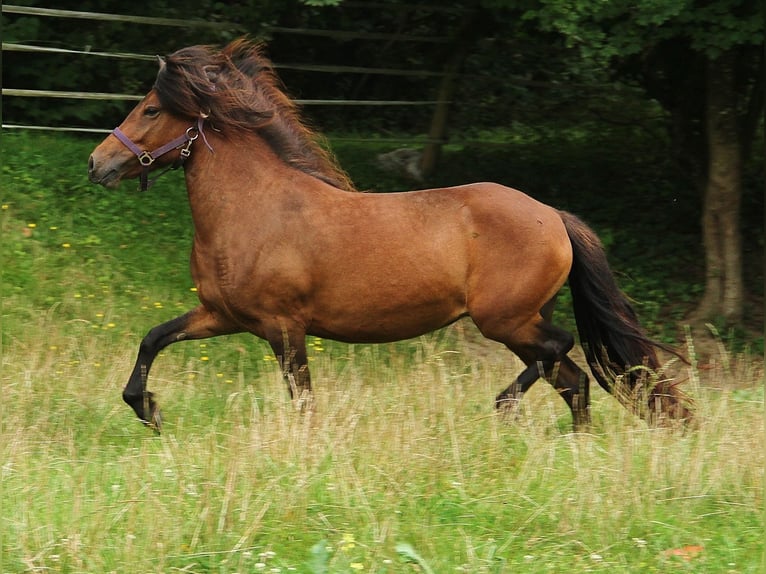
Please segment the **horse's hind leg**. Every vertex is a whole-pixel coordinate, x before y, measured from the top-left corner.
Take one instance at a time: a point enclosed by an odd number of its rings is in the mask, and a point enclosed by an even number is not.
[[[535,377],[533,370],[529,370],[524,377],[520,377],[521,381],[517,380],[516,384],[505,390],[509,392],[505,399],[511,404],[517,404],[521,398],[539,378],[544,377],[543,371],[538,364],[538,373]],[[540,315],[545,323],[551,323],[553,313],[558,294],[557,292],[541,309]]]
[[[137,359],[129,380],[123,391],[123,400],[131,407],[142,422],[159,432],[161,425],[161,416],[152,393],[146,390],[148,374],[154,360],[159,352],[170,344],[183,340],[200,339],[241,331],[230,323],[221,320],[218,315],[212,313],[203,306],[199,306],[193,310],[151,329],[141,342]]]
[[[571,410],[575,429],[586,427],[589,423],[589,382],[587,376],[567,355],[575,343],[571,334],[542,320],[526,328],[516,332],[513,339],[501,340],[524,361],[527,366],[517,379],[496,397],[496,407],[515,409],[523,395],[538,378],[545,378],[559,393]]]
[[[574,430],[586,430],[590,425],[590,414],[589,381],[588,376],[566,355],[554,368],[552,375],[547,376],[548,380],[567,404],[572,412]]]
[[[554,368],[553,373],[555,377],[552,381],[550,375],[546,377],[549,382],[559,393],[571,410],[575,429],[586,429],[590,424],[589,380],[587,374],[580,369],[566,354]],[[540,314],[546,323],[551,324],[553,313],[558,293],[542,307]]]
[[[545,377],[543,365],[538,362],[536,371],[528,362],[528,367],[515,381],[496,398],[498,407],[499,407],[502,400],[504,408],[515,409],[523,396],[539,378]],[[551,323],[553,313],[558,294],[556,294],[541,308],[540,315],[545,323]]]

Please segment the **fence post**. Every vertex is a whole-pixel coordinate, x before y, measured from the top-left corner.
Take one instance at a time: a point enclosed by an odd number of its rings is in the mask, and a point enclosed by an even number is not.
[[[477,36],[479,16],[480,10],[476,10],[467,15],[462,27],[457,34],[445,67],[445,74],[440,83],[436,97],[437,103],[431,121],[428,137],[428,142],[424,148],[420,163],[420,171],[424,178],[432,174],[438,162],[442,146],[446,142],[447,136],[449,107],[453,98],[456,88],[456,79],[470,47]]]

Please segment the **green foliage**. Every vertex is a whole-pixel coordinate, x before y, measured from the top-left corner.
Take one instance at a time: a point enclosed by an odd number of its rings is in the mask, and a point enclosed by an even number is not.
[[[545,0],[525,13],[524,18],[539,22],[543,29],[555,30],[563,35],[570,46],[579,48],[584,58],[605,64],[614,58],[630,56],[672,38],[689,38],[693,49],[712,58],[735,46],[760,44],[763,40],[764,30],[763,3],[740,0],[717,0],[710,2],[698,2],[686,0],[654,0],[635,3],[627,0],[604,2],[597,0],[579,0],[575,2],[560,0]]]
[[[328,571],[327,563],[329,562],[330,554],[328,548],[329,542],[325,540],[321,540],[311,548],[311,557],[309,565],[309,571],[313,574],[326,574]]]
[[[434,572],[423,557],[409,544],[405,543],[400,543],[396,545],[396,551],[407,560],[416,564],[419,565],[423,572],[427,574],[434,574]]]
[[[469,16],[476,13],[476,25],[462,69],[466,79],[460,80],[449,122],[454,132],[507,126],[516,120],[528,124],[549,116],[588,121],[591,117],[590,101],[621,99],[621,91],[613,89],[614,71],[608,64],[620,61],[619,76],[633,82],[642,69],[638,62],[626,59],[670,39],[689,38],[695,51],[713,56],[726,48],[762,42],[763,30],[762,3],[728,0],[701,3],[682,0],[654,0],[643,2],[582,0],[576,1],[512,2],[496,0],[452,2],[449,6],[418,6],[397,1],[384,1],[376,11],[338,0],[300,0],[239,3],[193,0],[182,4],[159,0],[134,9],[133,14],[232,23],[229,29],[202,27],[179,28],[81,20],[64,27],[59,19],[3,14],[4,41],[86,51],[165,54],[187,45],[202,43],[219,44],[242,34],[269,39],[269,54],[279,63],[418,70],[441,72],[455,50],[455,43],[418,43],[269,33],[269,25],[314,29],[332,29],[446,38],[457,38]],[[4,83],[5,87],[140,94],[148,90],[156,72],[155,63],[86,56],[5,52]],[[289,91],[294,97],[320,99],[424,100],[434,98],[439,78],[350,73],[323,74],[288,68],[279,70]],[[110,127],[126,114],[129,104],[119,102],[16,97],[4,99],[5,117],[8,123],[26,123]],[[309,108],[311,119],[325,130],[426,133],[434,110],[428,106],[360,107],[320,107]],[[124,4],[115,0],[93,0],[77,5],[80,10],[113,13],[124,13]]]

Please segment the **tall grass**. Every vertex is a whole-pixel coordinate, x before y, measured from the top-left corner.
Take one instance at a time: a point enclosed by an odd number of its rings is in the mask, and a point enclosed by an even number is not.
[[[173,572],[429,573],[594,572],[760,572],[763,537],[763,363],[719,347],[713,361],[681,370],[697,403],[699,427],[690,429],[650,429],[598,389],[593,392],[593,425],[589,433],[571,434],[571,415],[552,389],[539,382],[524,399],[521,414],[510,422],[495,415],[492,398],[520,372],[521,364],[495,345],[475,342],[466,323],[413,341],[381,346],[347,345],[309,340],[317,409],[307,416],[295,412],[267,345],[246,336],[181,343],[160,354],[149,379],[164,408],[165,428],[158,438],[142,427],[120,397],[141,337],[149,328],[190,308],[195,301],[186,267],[190,229],[182,190],[169,178],[144,195],[87,188],[80,173],[92,143],[44,137],[19,137],[3,150],[0,244],[0,572],[124,573]]]
[[[739,391],[701,387],[690,372],[699,410],[699,427],[691,431],[649,429],[603,393],[595,393],[592,433],[571,434],[565,405],[542,383],[532,389],[517,420],[505,421],[493,413],[492,397],[521,367],[516,361],[475,358],[458,332],[420,338],[409,345],[346,346],[323,342],[312,358],[317,400],[316,412],[306,416],[294,412],[275,366],[259,358],[259,345],[250,350],[265,365],[248,371],[211,358],[202,362],[194,343],[167,352],[157,364],[151,386],[162,398],[167,425],[159,438],[142,428],[118,397],[134,355],[123,343],[62,332],[54,312],[40,319],[38,337],[20,337],[3,352],[0,448],[2,452],[2,572],[412,572],[429,568],[434,572],[668,571],[755,572],[760,568],[763,447],[761,400],[753,383],[760,376],[749,363],[735,361],[715,374],[742,377]]]

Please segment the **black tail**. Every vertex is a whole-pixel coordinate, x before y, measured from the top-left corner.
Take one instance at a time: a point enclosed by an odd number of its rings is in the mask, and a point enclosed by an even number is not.
[[[642,376],[641,370],[630,367],[645,366],[654,371],[660,367],[656,352],[657,348],[673,351],[647,337],[625,295],[621,292],[609,267],[604,249],[597,235],[584,223],[572,214],[560,212],[572,245],[573,253],[573,264],[569,276],[569,284],[572,295],[575,318],[581,343],[591,370],[601,386],[611,393],[615,393],[614,383],[617,376],[628,374],[622,379],[633,389]]]

